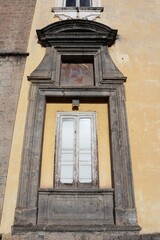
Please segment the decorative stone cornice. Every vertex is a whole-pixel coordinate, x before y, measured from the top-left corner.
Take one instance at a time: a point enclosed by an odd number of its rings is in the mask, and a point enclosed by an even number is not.
[[[117,30],[111,28],[107,26],[97,22],[86,20],[79,19],[75,19],[73,20],[66,20],[57,22],[50,25],[42,29],[37,31],[38,38],[42,46],[46,47],[55,46],[61,44],[66,45],[64,44],[78,45],[82,44],[83,45],[89,45],[93,44],[100,45],[105,45],[109,47],[114,44],[117,34]]]

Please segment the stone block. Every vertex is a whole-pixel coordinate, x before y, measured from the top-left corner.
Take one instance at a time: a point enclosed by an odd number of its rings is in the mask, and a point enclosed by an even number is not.
[[[160,240],[160,233],[158,234],[159,233],[155,234],[145,234],[141,236],[141,240]]]
[[[95,232],[91,233],[81,232],[45,232],[41,231],[39,232],[29,232],[18,235],[10,236],[12,235],[3,235],[2,240],[160,240],[160,234],[151,234],[137,235],[133,235],[127,234],[123,235],[122,233],[115,233],[107,232],[109,233],[101,232]]]

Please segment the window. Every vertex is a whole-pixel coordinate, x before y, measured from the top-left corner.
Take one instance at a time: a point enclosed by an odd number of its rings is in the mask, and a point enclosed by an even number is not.
[[[56,165],[55,170],[56,172],[55,177],[55,181],[56,187],[74,186],[76,187],[89,185],[96,186],[97,180],[97,159],[96,136],[96,112],[83,113],[63,112],[57,112],[57,122],[56,145],[56,159],[55,163]]]
[[[91,0],[66,0],[65,2],[65,6],[68,7],[91,7]]]
[[[101,1],[99,0],[55,0],[55,4],[53,8],[52,7],[52,12],[54,12],[54,16],[57,17],[58,17],[62,20],[73,19],[83,19],[94,20],[98,17],[100,17],[102,10],[103,12],[103,7],[101,7]]]

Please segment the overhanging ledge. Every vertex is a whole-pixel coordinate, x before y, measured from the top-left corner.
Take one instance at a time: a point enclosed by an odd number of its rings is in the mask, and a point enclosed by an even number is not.
[[[37,30],[38,39],[42,46],[47,47],[55,46],[57,43],[70,44],[90,44],[88,45],[94,44],[105,45],[109,47],[114,44],[117,36],[117,30],[111,28],[103,24],[97,22],[86,20],[79,19],[75,19],[73,20],[66,20],[57,22],[50,25],[40,30]]]

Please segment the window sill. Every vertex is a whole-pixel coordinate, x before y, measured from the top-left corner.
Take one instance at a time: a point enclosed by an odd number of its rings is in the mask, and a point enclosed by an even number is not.
[[[84,19],[93,20],[98,17],[99,17],[104,8],[102,7],[54,7],[53,9],[52,7],[52,12],[53,12],[55,17],[59,17],[61,20],[74,19]]]
[[[76,194],[98,194],[113,193],[114,191],[114,189],[113,188],[109,188],[99,189],[98,188],[92,189],[63,189],[47,188],[39,188],[38,192],[41,193],[48,193],[53,194],[51,193],[66,194],[71,194],[69,193]]]

